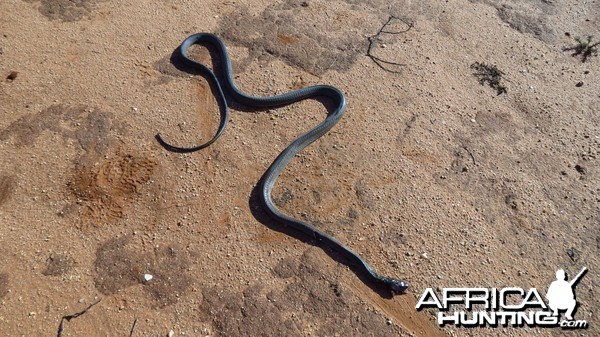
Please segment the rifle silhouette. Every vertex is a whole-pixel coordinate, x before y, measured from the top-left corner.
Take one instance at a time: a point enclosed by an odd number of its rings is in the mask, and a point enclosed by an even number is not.
[[[571,280],[569,283],[572,288],[587,271],[587,268],[585,267],[583,267],[581,271],[573,278]]]

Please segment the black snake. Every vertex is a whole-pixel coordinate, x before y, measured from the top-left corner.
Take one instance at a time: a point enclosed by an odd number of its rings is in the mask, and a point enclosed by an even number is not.
[[[263,176],[259,184],[260,197],[266,212],[276,222],[293,228],[309,236],[342,254],[346,258],[355,266],[366,273],[367,277],[372,281],[386,287],[394,294],[402,293],[408,288],[408,284],[404,281],[382,276],[375,272],[371,266],[356,253],[335,238],[308,224],[293,218],[281,212],[274,203],[271,196],[272,190],[281,172],[296,154],[329,131],[341,119],[346,107],[346,99],[343,93],[335,87],[324,85],[317,85],[303,88],[286,93],[270,97],[254,97],[241,92],[236,85],[233,76],[232,65],[225,46],[217,36],[207,33],[199,33],[190,36],[184,40],[178,50],[178,54],[186,65],[196,69],[212,79],[216,85],[219,102],[222,106],[220,123],[217,132],[211,140],[204,144],[191,148],[183,148],[170,145],[163,140],[160,134],[156,135],[157,140],[168,149],[179,152],[192,152],[207,147],[217,140],[222,133],[229,117],[228,110],[229,105],[225,96],[224,89],[230,95],[231,99],[248,107],[265,108],[278,107],[314,97],[327,97],[336,103],[336,108],[318,125],[300,136],[281,152]],[[221,60],[224,79],[220,81],[211,69],[189,58],[186,52],[190,46],[199,43],[214,45]]]

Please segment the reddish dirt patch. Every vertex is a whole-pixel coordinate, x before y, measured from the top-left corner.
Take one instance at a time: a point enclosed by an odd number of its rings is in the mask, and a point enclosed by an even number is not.
[[[76,198],[78,203],[84,205],[86,216],[92,220],[116,218],[121,217],[131,198],[135,196],[151,178],[158,163],[154,159],[130,154],[119,154],[94,166],[87,166],[77,172],[69,186]]]

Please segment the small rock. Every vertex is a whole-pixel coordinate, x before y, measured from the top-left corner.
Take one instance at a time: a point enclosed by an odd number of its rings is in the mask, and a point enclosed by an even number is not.
[[[425,259],[428,259],[428,254],[424,252],[424,253],[421,254],[421,257]]]
[[[8,80],[13,81],[17,78],[18,74],[18,72],[16,71],[11,71],[7,77],[5,78]]]
[[[143,277],[145,282],[148,282],[152,280],[153,279],[153,275],[149,274],[144,274],[144,276]]]
[[[577,87],[581,87],[585,84],[584,83],[580,81],[581,82],[576,83],[575,87],[576,86]]]
[[[175,334],[173,330],[171,330],[169,331],[167,336],[169,337],[173,337]]]

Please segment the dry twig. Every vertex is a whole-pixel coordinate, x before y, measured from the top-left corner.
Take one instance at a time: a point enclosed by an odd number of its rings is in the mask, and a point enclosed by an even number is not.
[[[405,64],[402,64],[385,60],[378,57],[373,54],[373,48],[376,44],[376,42],[381,40],[380,38],[382,34],[391,34],[395,35],[407,32],[413,27],[413,24],[402,19],[394,16],[390,16],[386,23],[382,26],[376,34],[368,38],[369,44],[367,52],[367,56],[371,58],[380,68],[386,71],[393,73],[400,73],[400,71],[387,68],[390,66],[402,66]],[[409,27],[405,30],[401,31],[386,31],[385,28],[392,24],[394,20],[401,21]]]
[[[63,329],[63,325],[65,321],[69,321],[80,316],[84,314],[94,306],[99,303],[102,299],[98,299],[97,301],[89,305],[88,307],[81,311],[74,314],[62,316],[58,329],[57,333],[57,337],[61,337],[62,335]]]
[[[129,337],[132,337],[134,333],[135,329],[137,326],[138,321],[136,318],[133,323],[132,328],[131,328]]]

